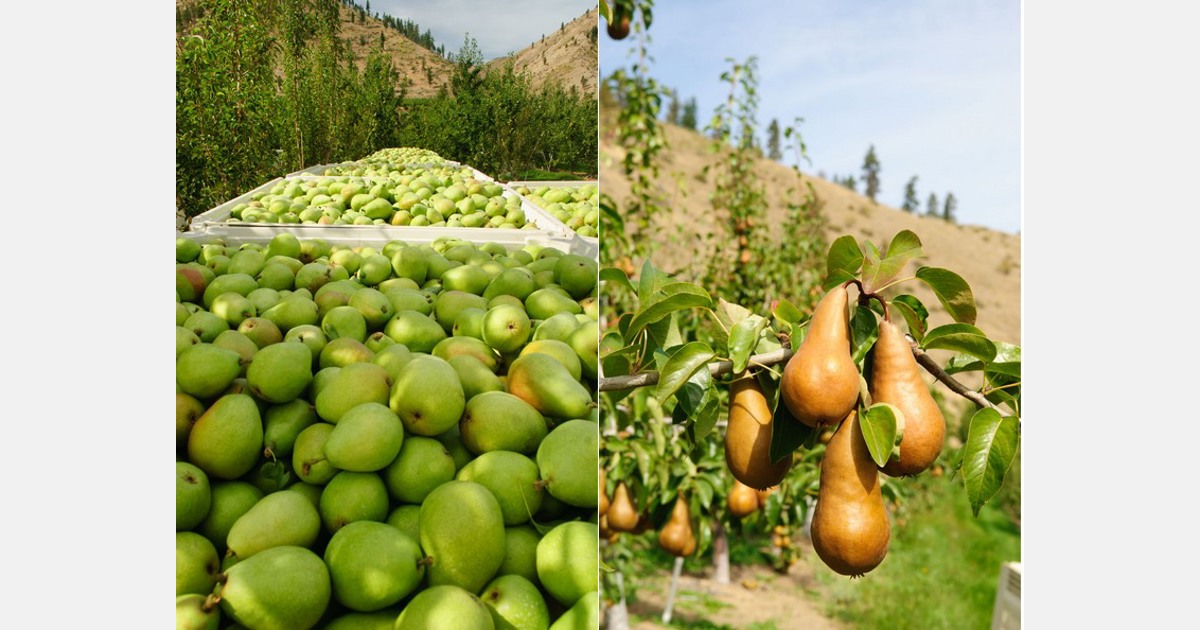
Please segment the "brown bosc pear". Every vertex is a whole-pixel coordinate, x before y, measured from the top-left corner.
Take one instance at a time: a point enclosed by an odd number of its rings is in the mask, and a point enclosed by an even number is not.
[[[844,284],[830,290],[817,304],[810,322],[808,332],[793,355],[786,364],[780,380],[780,391],[784,402],[793,416],[806,425],[818,429],[838,423],[854,408],[859,396],[860,388],[858,371],[851,353],[848,311],[848,291]]]
[[[878,338],[872,349],[872,371],[869,389],[873,403],[890,403],[904,415],[903,437],[900,443],[899,458],[889,460],[881,471],[895,477],[919,474],[933,464],[940,454],[945,440],[946,426],[941,410],[933,399],[913,355],[911,347],[896,323],[885,320],[880,323]]]
[[[598,488],[599,493],[598,502],[598,513],[601,517],[606,513],[610,505],[610,501],[606,489],[606,477],[604,469],[599,469]]]
[[[683,494],[678,495],[669,519],[660,530],[658,540],[661,547],[668,552],[677,557],[691,556],[696,550],[697,542],[691,521],[688,504]]]
[[[824,563],[839,574],[856,577],[871,571],[884,560],[890,539],[890,525],[881,492],[877,466],[871,457],[855,412],[851,412],[832,437],[820,465],[819,490],[810,530],[814,550]]]
[[[614,492],[614,496],[609,508],[605,513],[607,517],[609,530],[621,532],[631,532],[638,524],[638,514],[628,492],[627,487],[623,481],[618,483]]]
[[[735,479],[755,489],[763,489],[778,485],[787,474],[791,466],[792,460],[790,455],[775,463],[771,462],[770,453],[773,420],[770,406],[756,378],[751,375],[733,380],[730,389],[729,413],[724,441],[726,463]]]
[[[730,512],[739,518],[745,518],[759,509],[759,496],[757,491],[753,488],[735,479],[733,486],[728,494],[727,501]]]

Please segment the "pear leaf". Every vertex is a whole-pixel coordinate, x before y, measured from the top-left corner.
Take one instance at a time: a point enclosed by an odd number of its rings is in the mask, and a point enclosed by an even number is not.
[[[772,463],[778,462],[801,447],[809,447],[814,444],[819,436],[819,432],[815,429],[804,424],[794,417],[788,409],[780,395],[773,414],[772,431],[772,437],[769,452],[770,459]]]
[[[962,475],[973,512],[977,517],[980,508],[998,492],[1015,457],[1019,441],[1019,420],[1015,417],[1002,417],[996,409],[987,408],[977,411],[971,419],[962,462]]]
[[[855,238],[848,235],[837,238],[830,247],[827,257],[827,280],[824,284],[828,287],[845,281],[856,277],[864,261],[864,256]]]
[[[924,349],[948,349],[973,355],[986,362],[991,361],[996,355],[996,345],[979,329],[969,324],[956,323],[941,326],[930,331],[926,334],[922,345]]]
[[[716,355],[706,342],[691,342],[684,345],[674,352],[665,364],[655,391],[655,397],[664,402],[674,394],[698,370],[705,367]]]
[[[955,321],[974,325],[977,315],[976,304],[971,289],[964,279],[955,273],[946,269],[931,267],[922,267],[916,273],[916,277],[927,284],[933,291],[947,311]]]
[[[712,301],[707,291],[691,283],[673,282],[664,285],[641,301],[642,305],[629,324],[629,330],[625,334],[626,338],[636,335],[648,324],[659,321],[674,311],[692,308],[711,308]]]
[[[645,305],[648,299],[658,291],[663,286],[672,282],[672,278],[664,272],[654,267],[650,259],[646,257],[639,275],[639,284],[637,292],[639,303]]]
[[[909,262],[923,255],[919,238],[912,232],[908,230],[902,230],[890,242],[885,253],[877,263],[873,262],[873,267],[869,273],[864,268],[864,284],[867,291],[872,292],[886,285],[895,279]]]
[[[730,334],[729,345],[729,356],[733,363],[733,372],[737,374],[745,370],[752,352],[756,348],[759,335],[766,327],[768,320],[760,316],[754,315],[737,323],[733,328]]]
[[[789,301],[785,299],[780,299],[776,305],[773,314],[776,318],[785,323],[793,325],[800,323],[804,318],[802,312],[794,305]]]
[[[892,454],[899,428],[901,413],[896,407],[886,403],[877,403],[866,409],[859,418],[859,422],[866,444],[874,462],[881,467],[885,465]]]
[[[599,271],[599,280],[602,282],[612,282],[627,289],[632,294],[636,292],[631,281],[623,270],[613,267],[605,267]]]
[[[905,294],[893,298],[890,303],[890,308],[900,314],[908,325],[909,332],[918,343],[922,342],[927,329],[928,311],[921,301],[913,296]]]

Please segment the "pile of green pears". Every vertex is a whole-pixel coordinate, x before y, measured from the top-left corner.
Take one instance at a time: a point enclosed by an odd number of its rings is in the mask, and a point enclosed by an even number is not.
[[[280,232],[268,241],[228,244],[212,237],[177,238],[176,623],[182,629],[417,629],[534,628],[560,630],[598,627],[598,429],[595,390],[598,351],[596,260],[533,244],[517,250],[447,238],[427,243],[388,242],[380,247],[340,245]]]

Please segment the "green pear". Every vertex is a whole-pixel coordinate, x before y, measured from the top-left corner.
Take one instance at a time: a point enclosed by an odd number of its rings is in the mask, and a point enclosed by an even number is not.
[[[453,457],[441,442],[433,438],[416,435],[408,435],[404,440],[397,456],[380,474],[384,480],[390,496],[403,503],[421,504],[432,490],[455,477],[457,468]]]
[[[236,563],[225,571],[225,581],[217,587],[215,593],[220,599],[221,610],[239,624],[252,629],[307,630],[317,625],[329,604],[331,597],[331,582],[328,570],[322,558],[305,547],[284,545],[266,550]]]
[[[376,364],[367,362],[356,362],[342,367],[316,397],[315,406],[318,414],[324,421],[336,424],[346,412],[363,403],[374,402],[387,405],[392,391],[392,382],[385,368]]]
[[[540,583],[555,600],[564,606],[571,607],[585,594],[599,590],[598,538],[599,534],[597,524],[584,521],[566,521],[547,531],[538,544],[536,563]]]
[[[594,406],[590,391],[574,378],[563,364],[549,355],[537,353],[520,356],[510,364],[507,376],[508,391],[529,403],[545,416],[553,418],[572,419],[587,417],[589,411]]]
[[[236,330],[251,339],[259,349],[284,341],[284,336],[276,324],[272,321],[263,317],[251,317],[241,321]]]
[[[443,287],[447,290],[461,291],[479,296],[480,297],[492,279],[485,270],[473,264],[464,264],[448,269],[438,277],[442,280]]]
[[[229,269],[229,273],[240,273],[252,276],[257,276],[265,266],[266,262],[266,257],[264,252],[253,249],[243,249],[234,253],[231,257]]]
[[[294,288],[298,289],[305,288],[314,293],[327,283],[337,279],[334,277],[335,269],[339,269],[345,274],[344,268],[332,268],[326,263],[313,261],[307,263],[296,273]]]
[[[416,247],[406,247],[399,250],[392,256],[391,261],[394,274],[398,277],[411,279],[419,285],[423,284],[426,280],[429,266],[428,258],[424,250]]]
[[[295,285],[295,273],[293,269],[284,263],[277,261],[268,261],[255,277],[257,283],[260,288],[267,288],[279,291],[286,289],[292,289]]]
[[[210,308],[211,312],[225,321],[229,327],[236,328],[246,319],[257,316],[257,309],[252,301],[247,297],[237,293],[229,292],[220,295],[215,298]]]
[[[210,311],[214,302],[218,296],[228,293],[235,293],[244,297],[259,286],[252,275],[241,273],[228,273],[223,275],[219,274],[206,286],[203,296],[203,306]]]
[[[454,461],[456,470],[460,470],[476,456],[465,447],[462,441],[458,425],[456,425],[434,438],[441,443],[450,454]]]
[[[196,260],[200,253],[201,247],[199,243],[192,239],[180,236],[176,238],[176,261],[179,263],[188,263]]]
[[[599,595],[598,591],[593,591],[584,594],[565,612],[557,618],[548,630],[591,630],[600,627],[600,618]]]
[[[437,295],[434,302],[434,317],[447,335],[451,333],[455,322],[461,312],[468,308],[486,309],[488,301],[481,296],[459,290],[446,289]]]
[[[518,267],[506,269],[496,276],[489,284],[483,293],[483,297],[490,301],[498,295],[511,295],[522,301],[526,299],[534,290],[533,274],[526,269]]]
[[[197,419],[202,415],[205,409],[203,403],[196,398],[183,392],[176,392],[176,410],[177,414],[176,433],[177,440],[176,445],[178,451],[182,451],[186,446],[187,439],[192,427]]]
[[[451,584],[429,586],[415,595],[396,620],[394,630],[495,630],[494,622],[489,610],[473,592]]]
[[[349,248],[340,248],[332,252],[330,256],[330,263],[337,266],[345,267],[349,274],[356,275],[362,263],[362,255]]]
[[[537,546],[541,539],[541,535],[530,523],[506,527],[505,538],[505,558],[498,572],[499,575],[518,575],[527,579],[535,585],[539,584],[536,566],[536,554]]]
[[[212,593],[206,594],[190,594],[177,596],[176,603],[176,630],[219,630],[221,619],[220,608],[218,600]]]
[[[198,335],[193,331],[182,326],[177,326],[176,353],[177,360],[183,351],[192,346],[202,343]]]
[[[384,333],[396,341],[408,347],[411,352],[427,353],[431,352],[438,342],[447,337],[446,332],[438,322],[433,318],[412,310],[400,310],[384,325]]]
[[[298,259],[301,252],[301,245],[298,238],[293,234],[286,232],[282,232],[273,236],[267,247],[266,256],[269,259],[274,256],[283,256]]]
[[[505,304],[500,304],[487,310],[483,318],[481,329],[483,340],[489,347],[503,354],[517,352],[529,339],[533,328],[529,316],[523,308]]]
[[[286,545],[312,547],[321,531],[321,520],[317,510],[307,498],[297,492],[272,492],[264,496],[253,506],[233,523],[227,535],[227,555],[234,555],[242,561],[271,548]]]
[[[340,471],[329,480],[321,494],[319,502],[319,512],[326,531],[333,534],[348,523],[359,521],[367,521],[384,522],[389,512],[388,490],[381,476],[373,472]]]
[[[267,402],[277,404],[289,402],[300,397],[313,379],[311,350],[303,343],[277,343],[259,350],[247,368],[246,375],[248,385],[254,396]]]
[[[190,315],[184,323],[183,327],[193,332],[203,343],[211,343],[220,333],[230,329],[229,322],[215,314],[205,310],[201,310]]]
[[[530,455],[536,453],[539,445],[547,435],[548,430],[545,419],[537,409],[517,396],[501,391],[488,391],[476,394],[465,405],[459,426],[463,442],[468,450],[477,455],[487,452],[503,450]]]
[[[176,461],[176,525],[177,531],[185,531],[194,529],[200,524],[211,508],[211,495],[210,482],[208,476],[200,467],[185,461]]]
[[[318,317],[323,319],[330,311],[339,306],[347,306],[354,293],[365,287],[354,280],[349,279],[345,280],[333,281],[322,286],[314,293],[313,298],[318,307]]]
[[[392,386],[389,402],[390,409],[397,414],[408,432],[415,435],[430,436],[438,435],[456,424],[462,416],[466,400],[457,372],[446,360],[430,355],[417,355],[403,367]]]
[[[471,337],[447,337],[438,343],[431,351],[432,355],[447,361],[458,355],[471,355],[493,372],[499,369],[499,355],[482,340]]]
[[[487,391],[504,391],[504,385],[498,376],[475,356],[471,355],[459,355],[448,358],[448,363],[455,369],[464,392],[464,397],[468,402],[478,394]]]
[[[292,467],[298,477],[305,482],[317,485],[325,485],[339,472],[337,468],[328,463],[324,453],[324,445],[336,425],[324,422],[317,422],[301,431],[295,440],[292,457]]]
[[[525,578],[517,575],[499,575],[488,584],[479,597],[489,609],[497,628],[517,630],[549,628],[550,615],[545,599],[536,585]]]
[[[598,283],[598,265],[594,260],[575,254],[567,254],[558,258],[554,268],[555,282],[561,286],[576,300],[582,299],[591,293]]]
[[[483,318],[486,313],[486,308],[481,308],[468,307],[461,310],[455,319],[451,329],[450,334],[455,337],[470,337],[482,340],[482,326]]]
[[[554,315],[547,319],[541,321],[534,330],[532,340],[555,339],[566,342],[569,337],[580,326],[573,313],[562,312]]]
[[[391,262],[387,257],[380,254],[374,254],[363,259],[359,268],[355,274],[356,279],[366,286],[375,286],[387,279],[392,275],[393,271]]]
[[[395,507],[386,519],[386,523],[398,529],[414,541],[419,541],[419,519],[420,505],[416,504],[402,504]]]
[[[292,328],[304,325],[316,325],[319,321],[317,304],[309,297],[302,293],[294,292],[279,300],[281,301],[260,315],[260,316],[273,322],[281,332],[285,334]]]
[[[596,508],[598,504],[598,450],[599,436],[597,423],[586,420],[569,420],[556,426],[539,444],[535,458],[541,477],[546,483],[546,489],[551,495],[569,505],[585,508]]]
[[[221,333],[212,341],[212,345],[234,351],[239,354],[240,377],[245,377],[249,365],[258,351],[258,346],[247,336],[235,330],[226,330]]]
[[[188,263],[176,265],[176,287],[180,300],[190,303],[202,303],[202,297],[209,281],[216,277],[209,269],[196,263]]]
[[[263,441],[263,427],[258,405],[251,396],[244,394],[228,394],[215,401],[196,422],[189,435],[187,447],[188,460],[203,470],[210,478],[225,479],[235,479],[249,472],[260,457]]]
[[[468,463],[455,475],[457,480],[478,482],[492,492],[501,508],[504,524],[510,526],[528,522],[540,507],[544,492],[537,466],[529,457],[510,451],[489,451],[480,455]]]
[[[426,572],[430,586],[451,584],[473,592],[479,592],[495,574],[503,561],[505,548],[503,518],[500,506],[490,491],[476,482],[454,480],[442,484],[429,493],[422,504],[420,516],[420,546],[433,560]]]
[[[385,348],[392,345],[400,345],[381,331],[377,331],[369,334],[363,344],[376,355]],[[374,356],[371,361],[374,362]]]
[[[396,286],[378,289],[388,298],[394,314],[404,311],[413,311],[428,316],[433,313],[435,298],[420,291],[415,287]]]
[[[376,352],[372,362],[384,368],[387,372],[393,383],[404,365],[408,363],[414,355],[405,345],[397,343],[387,345]]]
[[[368,329],[366,320],[358,309],[352,306],[346,305],[335,307],[325,314],[321,321],[321,327],[329,341],[344,337],[352,338],[360,342],[364,342],[368,333]]]
[[[599,324],[595,321],[590,321],[582,324],[568,337],[567,344],[574,350],[580,361],[583,375],[594,381],[598,378],[599,342]]]
[[[425,568],[422,552],[416,541],[389,524],[369,521],[356,521],[345,525],[332,535],[325,549],[324,559],[331,576],[333,597],[341,604],[354,611],[367,612],[377,611],[397,603],[414,591],[424,578]]]
[[[348,305],[357,309],[363,317],[369,331],[373,332],[382,331],[387,322],[394,316],[395,311],[391,302],[385,294],[375,288],[365,287],[355,292],[351,297]]]
[[[567,370],[574,380],[580,380],[583,372],[580,357],[568,343],[555,339],[543,339],[529,342],[520,351],[519,356],[536,353],[546,354],[558,360]]]
[[[263,491],[249,482],[238,480],[223,481],[218,480],[211,483],[211,506],[204,520],[193,530],[203,535],[216,547],[217,553],[223,555],[227,549],[226,544],[228,533],[234,522],[258,502],[264,495]]]
[[[357,612],[351,611],[329,619],[328,623],[322,625],[322,630],[393,630],[396,619],[401,611],[400,606],[396,605],[382,610],[371,612]]]
[[[531,318],[545,320],[559,313],[582,313],[583,309],[581,305],[564,292],[555,291],[549,288],[541,288],[532,292],[525,300],[526,311]]]
[[[286,458],[291,456],[296,439],[301,431],[319,421],[314,405],[302,398],[297,398],[287,402],[270,405],[264,416],[264,456],[268,458]]]
[[[322,349],[318,357],[317,364],[319,368],[334,366],[346,366],[356,363],[363,363],[372,361],[375,353],[362,342],[352,337],[339,337],[329,340]]]
[[[354,407],[344,413],[327,439],[325,445],[325,454],[329,463],[335,467],[347,471],[370,472],[381,470],[393,461],[399,453],[404,439],[404,427],[394,412],[385,404],[374,402],[365,402]]]

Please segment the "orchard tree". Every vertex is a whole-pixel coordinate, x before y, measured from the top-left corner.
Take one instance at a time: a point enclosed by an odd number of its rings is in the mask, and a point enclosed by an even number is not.
[[[948,192],[944,202],[943,218],[948,222],[954,223],[956,219],[955,213],[956,209],[957,201],[953,193]]]
[[[936,194],[931,192],[928,198],[927,203],[926,216],[937,217],[941,215],[938,199]]]
[[[902,209],[910,214],[916,212],[919,207],[919,202],[916,191],[916,184],[918,177],[914,175],[907,183],[905,187],[904,198]]]
[[[862,171],[864,186],[864,194],[875,203],[880,186],[879,177],[880,165],[875,153],[874,145],[871,145],[864,159],[862,167]]]

